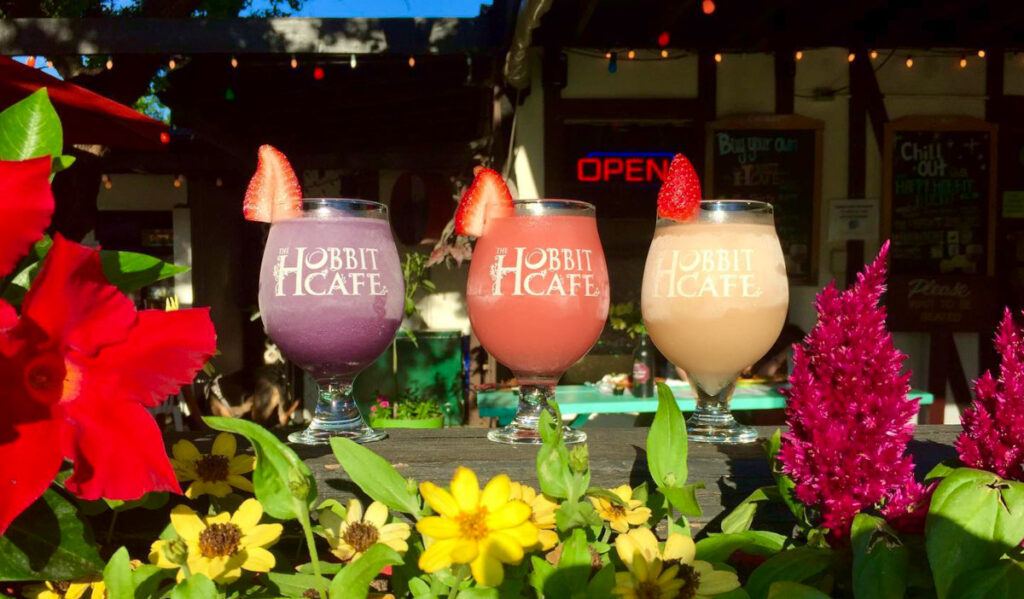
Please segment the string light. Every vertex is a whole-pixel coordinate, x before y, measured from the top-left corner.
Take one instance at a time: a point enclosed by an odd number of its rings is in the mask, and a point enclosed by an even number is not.
[[[912,68],[914,63],[913,57],[912,56],[908,56],[905,62],[906,67],[908,68]]]
[[[797,61],[801,61],[803,57],[803,52],[799,50],[795,52],[795,60]]]
[[[966,68],[968,64],[966,56],[962,56],[959,61],[959,64],[960,68]]]
[[[663,31],[658,35],[657,42],[660,47],[665,47],[669,45],[670,41],[670,35],[668,31]]]
[[[353,55],[350,55],[350,59],[349,64],[351,69],[353,69],[357,68],[357,59],[355,54],[351,54]]]
[[[986,51],[983,49],[979,49],[977,53],[978,57],[981,58],[985,58],[986,54]]]
[[[180,188],[182,185],[181,175],[177,175],[174,180],[172,185],[176,188]]]
[[[105,66],[106,70],[112,70],[113,66],[114,66],[112,58],[108,58],[106,61]]]
[[[877,59],[878,55],[878,53],[876,50],[872,50],[870,53],[870,57],[872,61],[873,60]]]
[[[612,56],[612,54],[610,51],[605,53],[605,58],[610,60]]]
[[[164,144],[168,144],[170,141],[170,136],[168,132],[166,131],[162,131],[159,136],[160,142]]]
[[[175,59],[171,58],[168,62],[168,66],[170,70],[174,70],[175,69],[177,65]]]
[[[217,177],[215,181],[215,185],[218,187],[222,187],[223,186],[223,182],[221,178],[219,177]]]
[[[46,64],[47,68],[53,68],[53,64],[52,60],[47,59]]]
[[[237,68],[238,66],[238,61],[236,57],[232,56],[230,60],[231,67],[233,68]]]
[[[297,69],[298,65],[298,62],[296,58],[292,57],[290,61],[290,65],[292,69]]]
[[[112,188],[112,184],[108,175],[104,173],[104,174],[101,175],[101,179],[103,183],[104,188],[108,190]]]
[[[630,49],[627,54],[627,58],[631,60],[635,59],[636,55],[636,54],[635,50],[631,49]]]
[[[617,70],[617,54],[613,52],[609,52],[607,55],[609,59],[607,68],[609,73],[615,74]]]
[[[313,71],[313,75],[314,79],[319,81],[325,79],[325,74],[324,69],[320,66],[316,66]]]
[[[714,0],[703,0],[702,5],[702,10],[705,15],[710,15],[715,12],[716,6]]]
[[[660,54],[662,58],[668,58],[669,54],[668,50],[664,49],[662,49]]]
[[[722,54],[718,53],[714,54],[714,59],[716,63],[721,63],[723,59]]]
[[[416,64],[416,61],[414,56],[410,56],[408,60],[408,64],[409,68],[414,68]]]
[[[856,58],[856,54],[851,52],[851,53],[848,54],[848,62],[850,63],[854,62]]]
[[[31,56],[26,59],[26,65],[34,68],[36,64],[36,58],[35,56]]]

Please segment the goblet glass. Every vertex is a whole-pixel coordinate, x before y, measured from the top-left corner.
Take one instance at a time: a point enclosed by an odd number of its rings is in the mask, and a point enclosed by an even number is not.
[[[682,222],[664,218],[658,220],[645,265],[641,302],[643,317],[652,341],[671,362],[685,371],[696,395],[696,409],[687,422],[689,440],[719,443],[745,443],[757,440],[757,429],[739,424],[728,409],[739,373],[759,359],[774,344],[784,324],[788,306],[788,283],[782,251],[775,229],[772,205],[762,202],[742,200],[704,200],[693,220]]]
[[[483,347],[515,374],[519,387],[519,401],[516,416],[508,426],[489,432],[489,439],[496,442],[536,444],[541,442],[537,427],[542,410],[552,410],[549,404],[558,380],[568,367],[585,355],[600,336],[608,314],[609,288],[606,264],[596,225],[594,206],[584,202],[565,200],[521,200],[514,202],[513,215],[489,221],[475,248],[467,286],[468,311],[472,327]],[[586,440],[585,432],[563,426],[563,437],[568,444]]]
[[[307,429],[289,435],[290,442],[319,445],[338,435],[362,443],[383,439],[387,434],[373,430],[362,418],[352,394],[352,382],[356,374],[379,357],[393,340],[402,318],[404,306],[404,284],[398,256],[388,220],[387,207],[376,202],[348,199],[303,199],[301,217],[273,222],[265,247],[260,274],[259,297],[260,314],[268,334],[290,360],[311,374],[318,384],[318,397],[314,417]]]

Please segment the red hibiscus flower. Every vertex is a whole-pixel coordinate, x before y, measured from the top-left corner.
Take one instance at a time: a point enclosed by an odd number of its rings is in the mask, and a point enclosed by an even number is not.
[[[66,457],[74,462],[74,472],[65,484],[68,490],[85,499],[135,499],[150,491],[180,491],[158,427],[145,407],[157,405],[193,377],[215,350],[215,333],[206,308],[168,312],[157,310],[137,311],[131,301],[108,282],[102,271],[98,252],[69,241],[58,235],[23,303],[20,318],[5,303],[0,309],[0,414],[0,535],[14,518],[45,492]],[[13,237],[0,237],[0,265],[12,265],[34,239],[31,230],[49,218],[25,219],[24,212],[9,216],[11,201],[0,184],[0,232],[13,232]],[[21,198],[37,198],[40,191],[26,189]],[[49,194],[49,184],[44,176],[41,182]]]
[[[54,201],[48,179],[51,167],[51,158],[47,156],[23,161],[0,161],[0,277],[10,273],[20,259],[36,241],[42,238],[44,230],[48,225],[54,209]],[[17,316],[12,307],[0,299],[0,330],[12,325]]]

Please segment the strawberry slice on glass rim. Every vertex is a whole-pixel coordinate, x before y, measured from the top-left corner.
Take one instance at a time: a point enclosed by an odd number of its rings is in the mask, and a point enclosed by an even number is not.
[[[278,220],[300,217],[302,210],[302,191],[298,179],[287,158],[281,151],[270,145],[263,145],[259,147],[257,170],[248,184],[243,203],[243,214],[246,220],[269,223]]]
[[[657,213],[659,218],[667,218],[684,222],[695,218],[701,202],[702,196],[700,181],[692,164],[683,154],[676,154],[671,161],[668,173],[658,193]]]
[[[513,199],[507,186],[499,173],[487,167],[474,168],[475,178],[460,200],[454,219],[455,234],[477,237],[484,235],[488,221],[513,215]]]

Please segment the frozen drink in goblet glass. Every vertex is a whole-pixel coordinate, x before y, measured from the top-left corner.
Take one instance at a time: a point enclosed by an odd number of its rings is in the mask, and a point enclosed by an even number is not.
[[[303,199],[300,217],[275,221],[267,238],[260,272],[259,309],[267,333],[289,359],[310,374],[318,384],[318,398],[314,418],[306,430],[289,435],[289,441],[306,444],[323,444],[336,435],[362,443],[382,439],[386,433],[376,431],[364,422],[351,392],[354,376],[379,357],[392,342],[402,319],[404,304],[404,284],[398,256],[388,220],[386,206],[375,202],[345,199]]]

